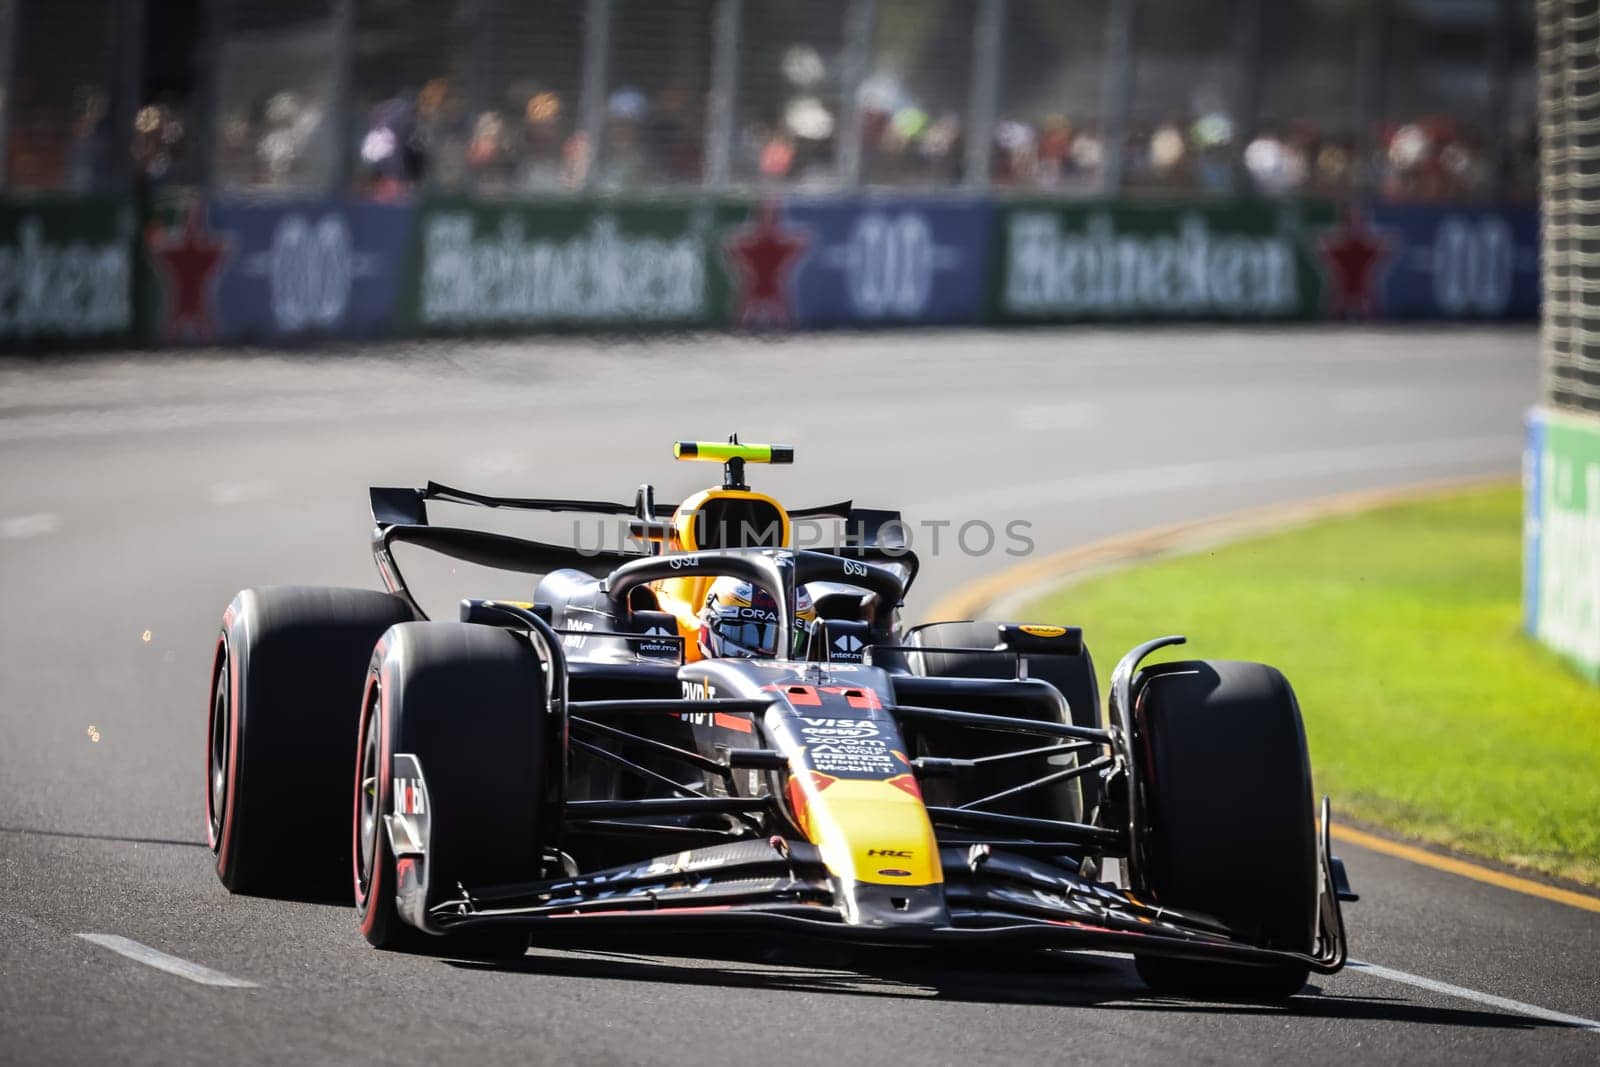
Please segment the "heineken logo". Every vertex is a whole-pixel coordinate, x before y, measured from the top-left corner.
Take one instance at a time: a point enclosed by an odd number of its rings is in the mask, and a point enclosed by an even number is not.
[[[1008,254],[1002,298],[1008,311],[1023,315],[1095,314],[1222,315],[1284,316],[1299,308],[1296,250],[1292,239],[1284,234],[1215,233],[1203,214],[1178,214],[1176,232],[1164,234],[1118,232],[1111,214],[1100,210],[1087,215],[1081,232],[1065,229],[1061,215],[1049,211],[1012,212],[1008,221]]]
[[[0,236],[0,336],[27,338],[41,335],[90,336],[126,331],[131,324],[131,238],[121,237],[98,242],[51,239],[37,214],[22,214],[11,242]]]
[[[497,232],[479,236],[471,213],[444,211],[424,217],[419,312],[422,323],[433,325],[512,324],[581,320],[679,321],[702,317],[706,304],[706,280],[702,242],[692,234],[663,238],[624,234],[611,217],[596,216],[584,232],[565,239],[526,236],[523,217],[515,213],[502,214]]]

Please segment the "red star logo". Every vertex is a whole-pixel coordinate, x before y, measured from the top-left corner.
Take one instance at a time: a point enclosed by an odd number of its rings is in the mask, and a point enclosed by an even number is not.
[[[789,324],[792,318],[788,291],[790,276],[808,247],[809,241],[797,231],[783,229],[776,203],[766,202],[760,209],[756,222],[738,231],[725,243],[726,252],[740,273],[740,286],[735,318],[740,325],[762,324],[784,326]]]
[[[215,332],[212,311],[215,281],[231,252],[232,241],[208,232],[199,203],[190,207],[181,232],[153,224],[146,230],[146,247],[161,279],[165,308],[165,332],[168,337],[211,338]]]
[[[1336,234],[1322,236],[1318,248],[1329,269],[1333,285],[1329,301],[1330,312],[1360,317],[1370,316],[1374,310],[1377,269],[1389,256],[1391,241],[1367,225],[1358,211],[1353,208],[1347,215],[1344,225]]]

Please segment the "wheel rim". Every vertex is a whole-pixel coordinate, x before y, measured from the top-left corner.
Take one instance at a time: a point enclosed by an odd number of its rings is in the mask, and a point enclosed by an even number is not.
[[[214,691],[211,718],[211,732],[209,758],[209,816],[212,841],[219,846],[226,800],[229,726],[228,677],[228,665],[225,659],[218,671]]]
[[[358,789],[360,876],[359,890],[364,897],[370,884],[378,850],[377,846],[380,818],[379,764],[380,760],[379,732],[380,728],[379,700],[375,692],[362,730],[364,738]]]

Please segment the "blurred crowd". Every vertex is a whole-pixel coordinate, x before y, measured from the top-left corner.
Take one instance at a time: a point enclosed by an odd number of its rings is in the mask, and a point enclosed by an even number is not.
[[[355,156],[357,188],[376,199],[401,199],[420,187],[509,195],[581,189],[695,185],[704,179],[705,102],[673,89],[652,94],[625,84],[606,99],[600,159],[580,127],[572,96],[530,81],[509,88],[504,106],[470,113],[460,86],[440,76],[414,92],[377,101],[362,116]],[[1445,113],[1382,123],[1364,148],[1353,136],[1331,134],[1311,120],[1290,120],[1241,139],[1226,114],[1212,113],[1188,122],[1130,123],[1124,147],[1124,182],[1132,192],[1178,191],[1206,195],[1244,190],[1263,196],[1342,195],[1355,186],[1367,166],[1375,193],[1393,202],[1472,200],[1499,190],[1515,200],[1536,195],[1537,143],[1531,124],[1508,133],[1510,151],[1497,162],[1482,129]],[[251,189],[294,188],[316,181],[330,114],[323,100],[285,88],[219,119],[217,171],[232,184]],[[76,90],[66,122],[20,97],[7,155],[12,186],[94,193],[111,187],[115,139],[107,90],[87,83]],[[1003,116],[993,125],[990,179],[1001,187],[1078,194],[1100,192],[1108,148],[1095,120],[1057,111],[1034,118]],[[870,184],[949,188],[962,182],[967,131],[960,113],[926,111],[911,99],[864,98],[862,121],[862,173]],[[817,96],[797,96],[774,115],[747,115],[736,132],[731,169],[737,180],[827,187],[837,183],[839,119]],[[137,173],[155,183],[191,181],[194,146],[190,107],[166,96],[136,110],[130,144]]]
[[[611,91],[605,103],[602,156],[598,160],[571,95],[530,80],[512,84],[504,94],[504,105],[471,112],[461,86],[447,77],[431,79],[415,93],[385,98],[369,108],[359,147],[359,180],[370,195],[384,200],[400,197],[422,182],[446,192],[470,190],[490,194],[536,193],[580,189],[594,181],[611,188],[651,184],[682,184],[701,180],[701,116],[683,92],[661,92],[652,97],[636,87],[624,86]]]
[[[352,109],[335,108],[324,64],[287,64],[282,77],[255,69],[249,89],[202,109],[194,93],[158,92],[131,113],[132,131],[121,137],[107,85],[82,81],[58,104],[19,77],[8,126],[7,176],[10,187],[100,192],[123,180],[115,155],[127,144],[135,174],[147,183],[191,183],[207,172],[217,186],[245,191],[322,191],[341,173],[365,196],[398,200],[424,189],[512,196],[578,190],[697,186],[708,180],[711,100],[705,55],[663,65],[668,74],[629,81],[635,70],[618,63],[593,126],[585,122],[576,77],[554,85],[532,73],[487,86],[457,55],[441,55],[436,65],[450,68],[399,91],[367,92],[355,85]],[[868,185],[944,189],[964,183],[971,137],[989,139],[989,180],[1001,189],[1072,195],[1104,194],[1109,166],[1120,161],[1121,188],[1131,194],[1341,196],[1362,188],[1391,201],[1452,201],[1498,196],[1531,200],[1536,192],[1537,150],[1531,113],[1505,132],[1487,128],[1485,116],[1444,112],[1394,117],[1371,130],[1335,129],[1311,117],[1277,119],[1245,132],[1223,106],[1154,118],[1135,108],[1118,147],[1107,144],[1096,92],[1037,90],[1026,107],[1002,107],[987,130],[968,129],[967,77],[954,77],[942,52],[910,65],[877,55],[857,85],[860,179]],[[733,184],[829,189],[842,183],[846,121],[843,45],[780,40],[746,56],[734,107],[726,173]],[[315,69],[322,82],[310,85],[302,72]]]

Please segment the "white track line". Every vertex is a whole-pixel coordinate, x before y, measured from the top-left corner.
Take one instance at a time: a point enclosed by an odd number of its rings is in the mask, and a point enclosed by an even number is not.
[[[277,487],[275,483],[265,480],[219,483],[208,487],[208,496],[214,505],[223,506],[253,502],[271,497],[276,493]]]
[[[33,514],[0,519],[0,537],[11,539],[21,539],[50,533],[60,528],[62,519],[57,515],[50,512]]]
[[[1351,960],[1347,964],[1348,968],[1364,971],[1378,977],[1405,984],[1440,994],[1479,1003],[1502,1010],[1593,1032],[1600,1032],[1600,1021],[1565,1014],[1514,1000],[1493,995],[1361,961]]]
[[[168,954],[127,938],[115,935],[95,933],[79,933],[75,936],[102,946],[138,962],[203,985],[239,988],[257,988],[257,984],[225,974]]]

